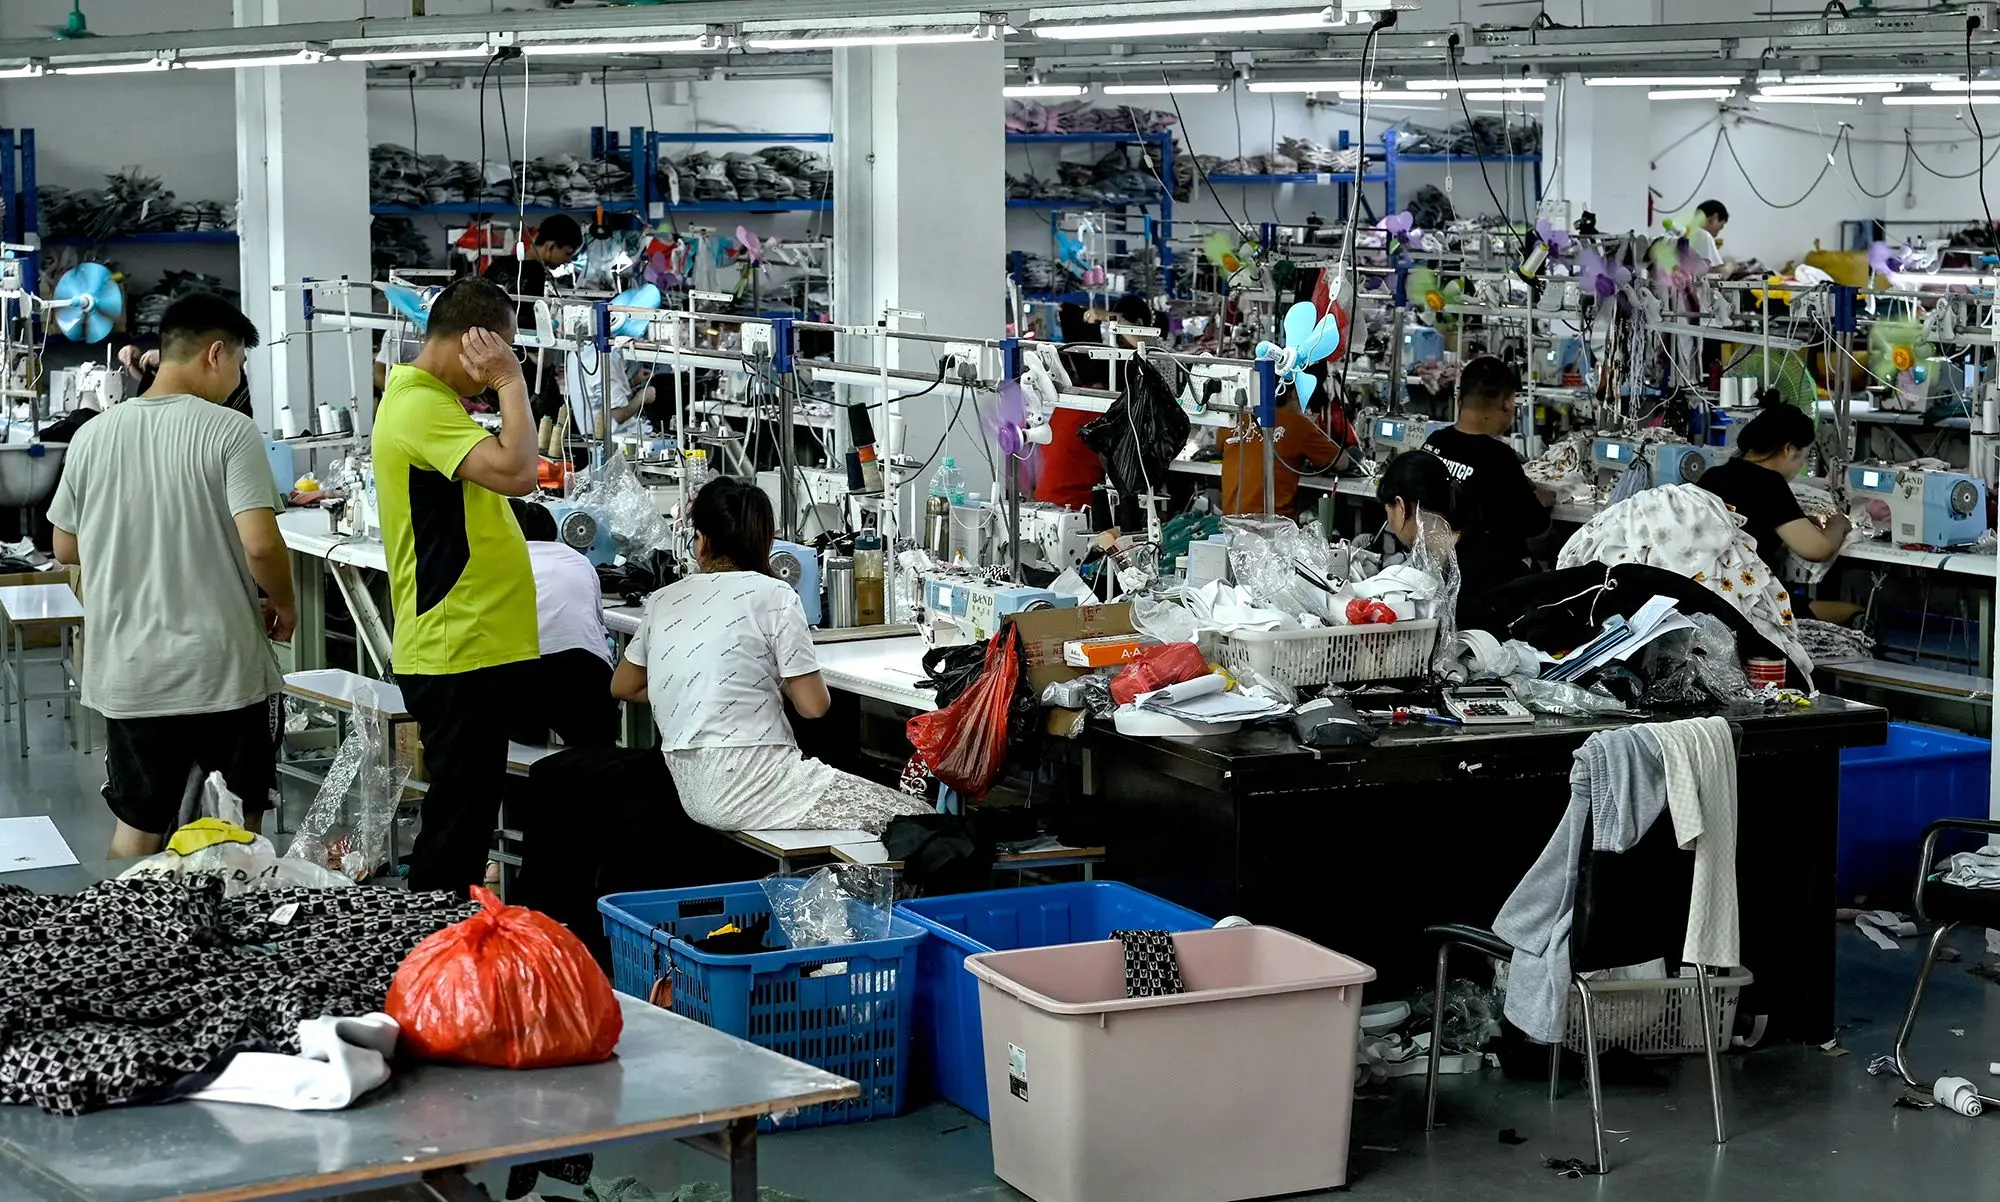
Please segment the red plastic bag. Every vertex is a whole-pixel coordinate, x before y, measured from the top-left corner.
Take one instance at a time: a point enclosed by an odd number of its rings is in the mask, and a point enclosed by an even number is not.
[[[1141,694],[1206,675],[1211,670],[1195,643],[1165,644],[1144,649],[1113,677],[1110,687],[1111,698],[1118,705],[1128,704]]]
[[[483,911],[420,942],[395,972],[385,1009],[400,1025],[403,1045],[422,1059],[517,1069],[541,1068],[600,1062],[610,1057],[622,1032],[622,1015],[611,985],[583,943],[563,925],[537,911],[505,905],[489,891],[475,886],[470,892]]]
[[[1010,623],[988,643],[984,665],[977,680],[945,708],[909,719],[906,732],[920,759],[944,784],[968,798],[984,796],[1005,765],[1009,714],[1020,673],[1016,644],[1019,635]]]

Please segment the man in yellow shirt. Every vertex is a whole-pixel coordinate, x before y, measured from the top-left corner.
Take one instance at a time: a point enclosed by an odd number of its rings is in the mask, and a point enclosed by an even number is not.
[[[407,707],[419,725],[430,783],[410,864],[410,888],[462,890],[482,880],[506,773],[506,706],[521,699],[539,653],[535,586],[527,546],[507,502],[536,490],[535,432],[522,370],[511,349],[515,326],[513,301],[489,281],[466,278],[443,290],[431,308],[423,347],[414,362],[390,370],[372,433],[373,463],[394,608],[393,667]],[[497,438],[470,419],[459,399],[489,389],[498,394],[503,426]]]

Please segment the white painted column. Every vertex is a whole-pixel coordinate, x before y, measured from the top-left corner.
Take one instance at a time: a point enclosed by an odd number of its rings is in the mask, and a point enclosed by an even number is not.
[[[1555,132],[1553,151],[1559,155],[1554,177],[1547,181],[1548,193],[1568,201],[1573,222],[1586,210],[1596,214],[1598,229],[1607,234],[1648,229],[1647,191],[1651,175],[1651,106],[1645,87],[1585,87],[1582,75],[1571,75],[1560,82],[1564,99],[1558,115],[1556,99],[1559,89],[1551,86],[1545,128]]]
[[[356,430],[366,433],[372,387],[372,357],[367,336],[314,335],[313,378],[309,384],[300,294],[272,291],[273,284],[346,274],[363,283],[371,278],[365,76],[361,64],[324,63],[291,67],[236,70],[240,251],[243,308],[263,334],[265,345],[251,356],[248,369],[257,418],[267,430],[276,429],[275,411],[288,405],[302,427],[312,428],[314,402],[345,408],[357,396]],[[364,16],[360,0],[234,0],[238,26]],[[368,296],[355,294],[356,310],[370,308]]]
[[[835,313],[841,323],[874,325],[887,307],[921,312],[924,319],[899,322],[902,328],[974,339],[1004,335],[1005,218],[1003,60],[999,43],[835,49],[834,53],[833,120],[835,171]],[[943,440],[958,390],[947,386],[905,404],[905,452],[921,462]],[[973,488],[991,489],[993,482],[981,444],[987,440],[969,403],[947,445]],[[935,370],[939,347],[908,342],[892,350],[891,366],[926,372]],[[839,355],[848,362],[875,362],[859,340],[844,340]]]

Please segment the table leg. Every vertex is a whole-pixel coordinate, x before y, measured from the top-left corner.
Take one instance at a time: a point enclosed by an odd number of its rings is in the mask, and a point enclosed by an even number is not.
[[[25,630],[16,624],[10,629],[14,663],[14,696],[18,707],[17,720],[17,735],[20,757],[25,759],[29,753],[26,729],[29,709],[25,681]]]
[[[683,1144],[726,1162],[729,1166],[731,1202],[756,1202],[758,1191],[757,1152],[758,1119],[751,1117],[734,1120],[720,1131],[681,1139]]]
[[[320,669],[326,666],[325,643],[325,592],[324,561],[312,555],[296,554],[291,556],[298,621],[290,643],[292,671]]]

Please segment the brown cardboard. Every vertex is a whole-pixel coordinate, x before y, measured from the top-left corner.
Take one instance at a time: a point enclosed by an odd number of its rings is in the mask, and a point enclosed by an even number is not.
[[[58,584],[67,584],[80,595],[75,568],[56,571],[0,574],[0,587],[7,587]],[[25,646],[32,648],[45,648],[60,645],[61,631],[52,627],[37,627],[25,631]]]
[[[1037,697],[1051,684],[1072,680],[1088,674],[1089,670],[1074,668],[1063,660],[1063,644],[1067,641],[1133,633],[1131,607],[1127,602],[1076,608],[1040,610],[1017,613],[1010,617],[1026,647],[1028,680]],[[1080,711],[1049,708],[1047,730],[1056,737],[1070,738],[1081,731]]]

